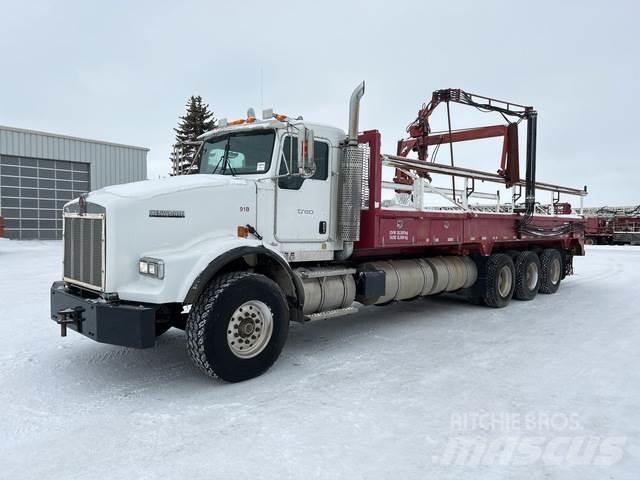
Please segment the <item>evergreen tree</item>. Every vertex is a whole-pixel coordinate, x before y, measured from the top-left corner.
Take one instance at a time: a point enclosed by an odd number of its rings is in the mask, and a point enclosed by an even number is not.
[[[217,120],[209,109],[209,104],[204,104],[200,95],[190,97],[186,104],[186,114],[180,117],[178,127],[173,129],[176,133],[176,141],[173,152],[169,155],[172,165],[172,175],[177,175],[189,173],[189,167],[197,150],[197,146],[184,144],[185,141],[195,141],[198,136],[216,127]]]

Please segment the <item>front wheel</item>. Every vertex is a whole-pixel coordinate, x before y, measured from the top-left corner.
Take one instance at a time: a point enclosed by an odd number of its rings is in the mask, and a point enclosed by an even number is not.
[[[214,279],[193,305],[187,320],[186,329],[188,352],[194,364],[209,376],[217,377],[230,382],[238,382],[258,376],[268,369],[277,359],[284,345],[288,334],[289,320],[288,308],[282,292],[276,283],[262,275],[249,272],[234,272]]]

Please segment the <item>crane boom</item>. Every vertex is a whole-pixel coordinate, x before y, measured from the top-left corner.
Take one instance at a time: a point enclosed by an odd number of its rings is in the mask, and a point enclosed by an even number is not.
[[[537,111],[532,107],[467,92],[460,89],[441,89],[433,92],[431,100],[420,109],[416,119],[407,126],[409,138],[398,141],[398,156],[405,156],[412,151],[417,152],[419,161],[427,162],[429,145],[450,144],[452,166],[453,168],[453,143],[462,141],[503,136],[504,140],[501,162],[498,174],[505,178],[505,183],[509,186],[520,184],[517,127],[519,121],[526,120],[527,127],[525,195],[525,217],[532,215],[535,207],[536,167]],[[452,132],[449,110],[449,102],[470,106],[485,112],[495,112],[501,114],[508,122],[508,126],[481,127]],[[448,133],[437,135],[431,135],[430,116],[441,103],[446,103],[449,127]],[[410,183],[402,172],[396,171],[396,178],[397,183]],[[519,120],[512,122],[506,117],[514,117]]]

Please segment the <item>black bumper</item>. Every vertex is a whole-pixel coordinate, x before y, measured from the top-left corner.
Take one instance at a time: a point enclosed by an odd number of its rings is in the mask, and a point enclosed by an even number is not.
[[[148,348],[155,345],[155,327],[156,307],[150,306],[132,305],[120,302],[114,303],[107,303],[99,299],[85,298],[65,287],[64,282],[54,282],[51,288],[51,319],[59,323],[64,323],[63,329],[70,328],[98,342],[103,343],[136,348]]]

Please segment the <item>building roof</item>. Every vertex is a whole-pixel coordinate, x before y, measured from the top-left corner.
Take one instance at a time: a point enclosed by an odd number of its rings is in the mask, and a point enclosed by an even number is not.
[[[60,138],[90,143],[120,147],[148,152],[149,148],[118,143],[84,138],[41,131],[19,128],[0,125],[0,130],[3,130],[13,132],[38,135],[48,137]]]

